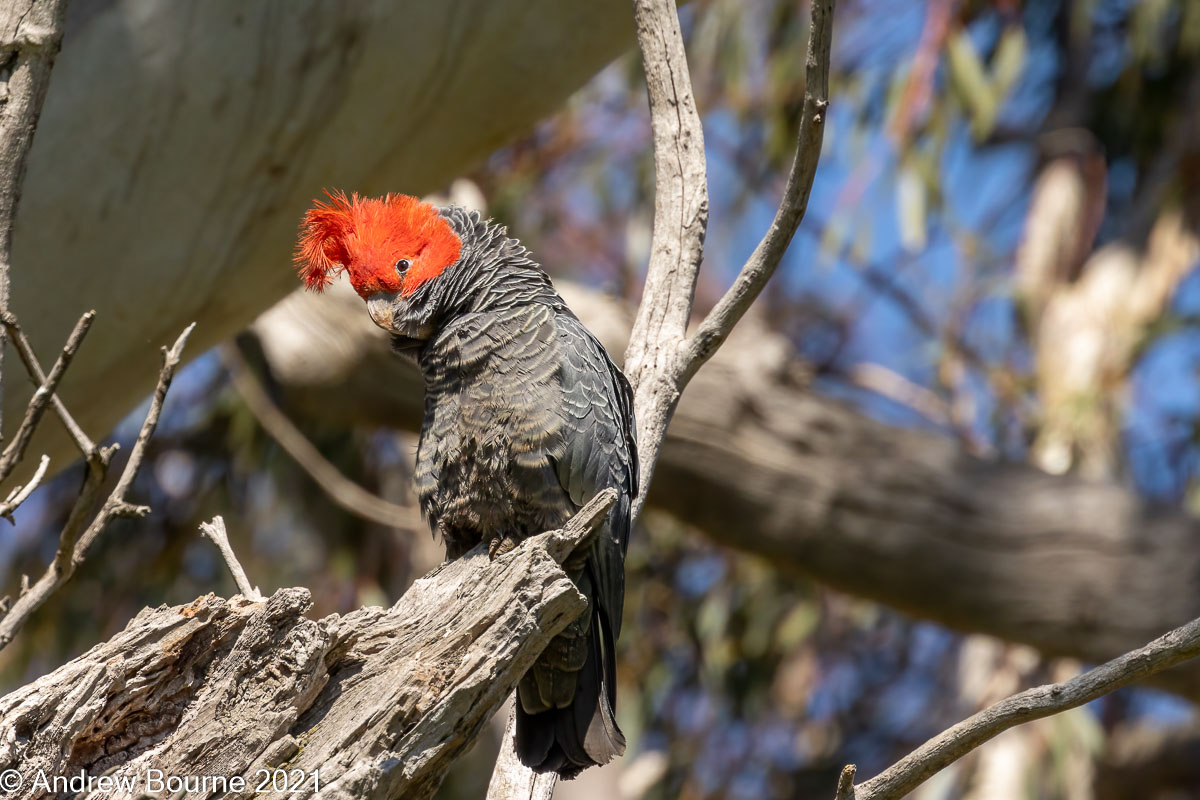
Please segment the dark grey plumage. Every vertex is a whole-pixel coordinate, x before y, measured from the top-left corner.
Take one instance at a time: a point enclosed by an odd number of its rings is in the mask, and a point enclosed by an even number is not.
[[[504,545],[561,525],[580,507],[606,487],[617,488],[620,497],[589,549],[566,564],[570,576],[589,601],[590,608],[551,643],[519,685],[517,752],[528,765],[570,777],[589,765],[604,763],[624,751],[624,739],[615,721],[615,641],[620,631],[624,589],[624,556],[629,534],[631,502],[638,488],[631,387],[597,340],[569,310],[544,273],[517,241],[473,212],[452,208],[441,211],[464,243],[460,260],[407,298],[398,298],[391,317],[396,350],[416,358],[426,381],[425,415],[417,457],[416,484],[422,510],[446,542],[448,557],[456,557],[482,542]]]

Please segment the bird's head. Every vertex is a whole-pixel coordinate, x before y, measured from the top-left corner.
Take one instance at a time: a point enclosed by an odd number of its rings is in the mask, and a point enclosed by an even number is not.
[[[319,291],[329,285],[337,274],[345,270],[355,291],[364,299],[376,324],[396,335],[417,341],[429,337],[431,309],[422,308],[430,293],[422,290],[460,260],[462,241],[435,206],[408,195],[390,194],[378,199],[339,192],[327,193],[328,202],[317,201],[305,214],[295,258],[300,275],[309,289]]]

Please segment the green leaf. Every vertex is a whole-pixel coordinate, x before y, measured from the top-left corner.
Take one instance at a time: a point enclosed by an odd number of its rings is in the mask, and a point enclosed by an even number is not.
[[[810,602],[803,602],[794,607],[780,620],[775,636],[777,646],[780,651],[785,652],[792,650],[811,635],[816,629],[819,619],[819,614],[815,604]]]
[[[1002,102],[1007,97],[1025,69],[1028,55],[1028,41],[1023,27],[1014,26],[1005,30],[992,57],[992,89],[998,101]]]
[[[924,251],[927,243],[927,228],[928,200],[925,181],[918,169],[906,162],[898,172],[896,182],[896,198],[897,222],[902,245],[909,254]]]
[[[947,60],[952,88],[966,108],[971,119],[972,132],[977,141],[985,137],[991,132],[994,125],[998,104],[985,67],[968,35],[962,30],[950,37],[947,46]]]

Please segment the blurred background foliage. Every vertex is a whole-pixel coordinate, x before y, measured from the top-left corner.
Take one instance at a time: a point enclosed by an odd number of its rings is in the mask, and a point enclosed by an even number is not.
[[[1200,274],[1200,3],[1189,0],[840,0],[835,41],[832,114],[810,211],[762,308],[770,324],[787,333],[816,376],[816,387],[891,423],[941,429],[978,455],[1032,460],[1049,472],[1077,472],[1128,481],[1149,497],[1199,511],[1196,474],[1200,421]],[[646,798],[802,798],[828,795],[843,762],[870,774],[962,716],[1030,682],[1068,676],[1080,666],[978,636],[963,636],[830,591],[760,560],[712,545],[664,514],[651,512],[642,522],[629,553],[620,716],[634,746],[605,791]],[[178,381],[135,497],[155,508],[152,517],[116,524],[76,576],[0,655],[3,688],[25,683],[118,631],[141,607],[234,591],[214,549],[197,535],[197,522],[224,513],[247,571],[262,588],[307,585],[321,614],[394,601],[411,581],[441,560],[441,547],[425,532],[384,527],[341,512],[262,429],[231,383],[220,351],[193,362]],[[468,176],[492,215],[510,225],[553,273],[601,286],[636,303],[649,240],[653,177],[647,114],[637,59],[626,56],[601,73],[558,114],[492,157]],[[712,197],[711,226],[698,306],[713,302],[770,222],[790,157],[801,101],[808,9],[799,0],[695,0],[681,9],[707,140]],[[1120,733],[1193,723],[1192,706],[1151,690],[1135,690],[1007,735],[920,789],[920,798],[1200,797],[1196,775],[1129,790],[1104,770]],[[411,432],[336,429],[315,418],[296,418],[306,435],[348,478],[395,503],[410,504]],[[8,575],[37,574],[54,553],[55,535],[81,478],[74,469],[40,492],[0,541]],[[444,797],[479,797],[490,767],[489,744],[443,789]],[[585,781],[561,796],[591,796]],[[129,442],[136,421],[113,434]]]

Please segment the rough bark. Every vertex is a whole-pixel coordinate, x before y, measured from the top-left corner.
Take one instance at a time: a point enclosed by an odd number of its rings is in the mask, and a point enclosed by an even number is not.
[[[562,529],[536,536],[492,562],[482,547],[420,579],[391,609],[367,608],[314,621],[304,615],[312,603],[305,589],[282,589],[263,602],[205,596],[190,605],[143,610],[119,635],[37,681],[0,699],[0,770],[16,770],[23,787],[13,792],[11,773],[5,773],[7,796],[44,797],[46,781],[81,775],[135,782],[136,791],[100,791],[95,797],[137,796],[154,776],[245,777],[246,790],[212,785],[187,797],[316,796],[348,799],[432,796],[450,763],[469,745],[549,640],[587,606],[559,564],[587,539],[616,496],[606,492]],[[265,775],[278,781],[273,789],[254,791]]]
[[[640,511],[653,476],[665,432],[682,391],[687,327],[691,316],[708,220],[708,189],[703,127],[694,97],[676,5],[668,0],[634,0],[633,7],[646,82],[654,146],[655,198],[651,248],[642,298],[625,353],[625,372],[633,386],[640,468],[639,494],[635,501],[634,516]]]
[[[875,421],[811,390],[787,341],[748,322],[700,372],[683,396],[668,434],[648,503],[692,524],[720,543],[755,554],[844,590],[950,626],[1031,644],[1047,654],[1069,655],[1097,662],[1116,656],[1200,615],[1200,524],[1191,516],[1148,506],[1129,486],[1046,474],[1029,466],[985,461],[966,456],[951,438],[929,430],[901,430]],[[332,424],[384,424],[415,429],[421,414],[419,377],[393,357],[352,293],[340,291],[320,304],[297,294],[263,316],[252,328],[290,411]],[[567,301],[613,352],[621,352],[630,320],[621,306],[592,291],[559,281]],[[1159,677],[1171,689],[1200,698],[1200,669],[1188,666]]]
[[[54,352],[84,310],[98,311],[85,362],[75,366],[59,392],[86,431],[107,432],[153,389],[153,376],[139,366],[189,322],[199,322],[190,352],[198,354],[237,332],[296,286],[290,256],[300,215],[326,185],[371,192],[434,192],[553,109],[633,40],[627,0],[463,0],[453,2],[278,0],[249,4],[229,0],[77,0],[67,13],[67,33],[32,150],[13,242],[12,300],[42,358]],[[51,457],[51,472],[70,464],[72,448],[57,424],[45,425],[30,448]],[[22,408],[31,390],[20,380],[5,385],[8,408]]]

